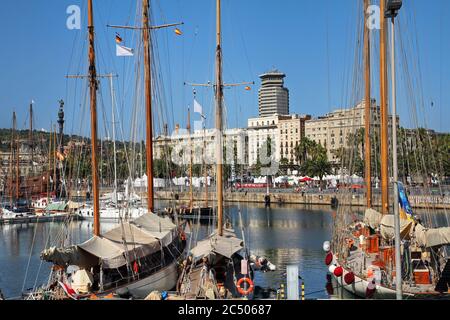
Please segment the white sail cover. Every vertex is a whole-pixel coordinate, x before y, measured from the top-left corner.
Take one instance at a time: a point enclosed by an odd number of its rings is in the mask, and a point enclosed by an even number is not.
[[[43,251],[41,255],[42,259],[58,265],[76,265],[82,267],[94,266],[101,263],[104,268],[117,268],[127,264],[127,258],[132,261],[154,253],[171,243],[176,236],[176,226],[170,221],[159,217],[154,214],[146,214],[131,222],[123,222],[113,229],[105,233],[100,237],[94,236],[82,244],[65,248],[53,248]]]
[[[389,240],[394,239],[395,234],[394,215],[384,215],[381,220],[380,225],[380,231],[381,235],[384,239]],[[410,237],[410,232],[412,228],[413,224],[413,220],[408,220],[400,219],[400,235],[401,239],[409,239]]]
[[[365,210],[364,223],[374,229],[378,228],[383,217],[383,215],[374,209],[369,208]]]
[[[162,218],[154,214],[146,214],[132,221],[131,223],[144,230],[149,234],[156,238],[160,240],[163,246],[170,244],[177,235],[176,225],[172,223],[169,218]]]
[[[211,235],[207,238],[203,240],[198,242],[196,246],[191,250],[195,260],[202,258],[203,256],[207,256],[211,253],[215,253],[223,256],[229,258],[235,253],[239,251],[243,248],[243,243],[242,239],[237,238],[233,232],[229,230],[224,230],[222,237],[215,233]]]
[[[420,224],[416,224],[415,231],[416,240],[420,246],[425,247],[431,247],[443,245],[450,244],[450,227],[436,228],[432,228],[428,229],[424,227]]]

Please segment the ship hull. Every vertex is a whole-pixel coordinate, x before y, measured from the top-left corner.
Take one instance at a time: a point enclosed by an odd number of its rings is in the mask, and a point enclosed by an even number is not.
[[[177,262],[175,259],[172,263],[163,268],[159,270],[155,273],[145,278],[132,283],[126,286],[126,287],[132,296],[137,299],[143,299],[147,297],[152,291],[167,291],[171,290],[176,287],[176,283],[178,278],[178,271]]]

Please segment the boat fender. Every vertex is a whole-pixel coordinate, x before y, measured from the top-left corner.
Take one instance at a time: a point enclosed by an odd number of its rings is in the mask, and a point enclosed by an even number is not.
[[[341,277],[343,274],[343,268],[341,266],[337,266],[334,270],[334,272],[333,272],[336,277]]]
[[[376,286],[375,279],[372,279],[371,283],[370,281],[369,283],[366,290],[366,298],[370,299],[371,298],[372,298],[375,293],[376,289]]]
[[[254,289],[254,285],[252,280],[250,278],[244,277],[242,278],[241,278],[237,281],[236,285],[238,292],[242,295],[247,295],[251,293]],[[247,282],[248,286],[248,290],[247,288],[246,290],[241,287],[241,285],[243,282]]]
[[[349,285],[353,283],[354,283],[355,279],[355,276],[353,272],[348,272],[348,273],[344,275],[344,282]]]
[[[333,254],[330,252],[328,252],[325,258],[325,263],[326,265],[330,265],[332,263],[333,259]]]
[[[328,269],[331,274],[334,274],[334,272],[337,266],[334,264],[333,264],[329,266],[329,269]]]

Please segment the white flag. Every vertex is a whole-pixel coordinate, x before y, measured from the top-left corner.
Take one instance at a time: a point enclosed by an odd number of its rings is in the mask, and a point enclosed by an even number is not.
[[[196,113],[200,113],[201,115],[202,111],[202,106],[198,103],[196,99],[194,99],[194,112]]]
[[[134,54],[133,50],[134,49],[130,48],[116,44],[116,55],[119,56],[133,56]]]

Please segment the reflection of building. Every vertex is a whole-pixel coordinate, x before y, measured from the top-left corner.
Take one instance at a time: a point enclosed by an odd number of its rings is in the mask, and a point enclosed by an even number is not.
[[[320,117],[306,121],[305,126],[305,136],[326,148],[329,161],[334,162],[338,160],[334,152],[343,147],[348,149],[347,139],[349,134],[355,134],[358,129],[364,128],[365,116],[365,104],[364,100],[354,107],[349,109],[339,109]],[[380,107],[376,105],[376,101],[372,99],[371,114],[371,135],[375,134],[378,138],[380,135]],[[391,130],[392,124],[392,118],[390,115],[388,128]],[[397,127],[399,124],[399,119],[397,115]]]
[[[259,90],[259,116],[262,117],[271,116],[275,114],[285,115],[289,114],[289,90],[284,87],[284,82],[285,74],[282,73],[276,70],[274,70],[261,75],[260,74],[261,82],[261,87]]]

